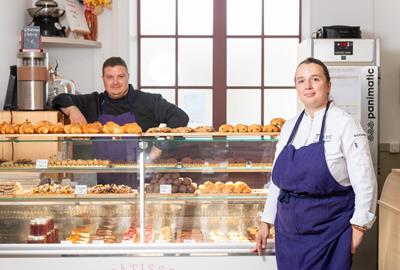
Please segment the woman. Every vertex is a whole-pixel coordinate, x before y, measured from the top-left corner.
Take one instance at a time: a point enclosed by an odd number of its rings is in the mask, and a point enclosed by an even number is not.
[[[322,269],[350,269],[352,256],[362,241],[363,235],[373,224],[375,217],[377,190],[376,178],[373,167],[366,135],[358,123],[349,115],[329,101],[329,93],[331,86],[328,68],[320,61],[313,58],[307,58],[296,67],[295,82],[297,93],[305,108],[297,117],[288,121],[283,127],[276,151],[271,185],[259,228],[259,232],[253,252],[261,253],[265,247],[270,223],[275,225],[275,244],[278,269]]]

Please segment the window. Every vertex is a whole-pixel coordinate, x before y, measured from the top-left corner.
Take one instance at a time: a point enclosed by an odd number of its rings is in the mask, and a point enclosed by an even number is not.
[[[212,125],[216,127],[223,123],[268,123],[271,118],[278,117],[288,118],[295,115],[297,103],[293,80],[296,63],[297,46],[300,40],[300,0],[138,0],[138,38],[139,62],[138,81],[139,89],[143,91],[162,94],[167,100],[178,105],[190,115],[190,126],[205,125]]]

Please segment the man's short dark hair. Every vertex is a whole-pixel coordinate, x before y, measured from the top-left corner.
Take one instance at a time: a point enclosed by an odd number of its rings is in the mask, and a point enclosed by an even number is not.
[[[104,69],[107,67],[124,66],[128,72],[128,68],[126,62],[120,57],[110,57],[103,63],[102,72],[104,76]]]

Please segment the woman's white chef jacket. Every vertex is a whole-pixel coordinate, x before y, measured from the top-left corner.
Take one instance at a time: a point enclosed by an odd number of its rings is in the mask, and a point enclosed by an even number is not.
[[[328,167],[332,175],[338,183],[344,186],[352,185],[355,195],[355,211],[349,223],[353,224],[370,228],[375,220],[375,215],[377,196],[377,182],[371,158],[368,141],[365,133],[359,123],[354,120],[351,116],[331,103],[330,107],[327,113],[326,120],[324,141],[325,155]],[[314,118],[305,113],[298,130],[292,142],[296,149],[301,147],[318,141],[325,108],[313,114]],[[275,219],[277,206],[277,199],[280,191],[278,187],[271,181],[264,211],[261,217],[261,221],[273,224]],[[286,144],[292,130],[299,115],[296,117],[288,120],[283,127],[276,147],[275,160],[276,160],[282,149]]]

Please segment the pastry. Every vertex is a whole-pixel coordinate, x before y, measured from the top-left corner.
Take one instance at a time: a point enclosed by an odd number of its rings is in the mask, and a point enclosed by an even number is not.
[[[60,122],[57,123],[57,124],[50,126],[50,130],[49,128],[50,133],[57,134],[63,133],[65,132],[64,127],[64,125]]]
[[[234,132],[234,127],[232,125],[226,124],[224,124],[220,126],[218,130],[219,130],[219,132],[227,133],[232,132]]]
[[[275,118],[270,121],[271,124],[279,127],[280,128],[284,125],[285,121],[285,119],[281,118]]]
[[[253,124],[248,127],[248,132],[259,133],[257,132],[262,132],[262,126],[257,124]]]
[[[133,123],[128,123],[123,126],[124,132],[124,133],[133,134],[141,134],[142,132],[142,130],[140,126],[135,122]]]
[[[68,124],[70,125],[65,125],[64,128],[65,133],[70,134],[81,134],[82,132],[81,126],[78,124]]]
[[[243,133],[248,132],[248,126],[243,124],[237,124],[234,128],[234,132],[236,132]]]
[[[278,132],[280,131],[279,127],[271,124],[269,125],[263,126],[263,130],[261,131],[266,132]]]
[[[193,132],[193,129],[189,127],[176,127],[178,128],[174,128],[170,131],[173,133],[189,133]]]
[[[205,133],[210,132],[214,132],[214,128],[211,126],[199,126],[195,128],[194,131],[195,132],[207,132]]]
[[[103,130],[102,128],[103,133],[112,134],[120,134],[124,133],[124,131],[123,127],[113,122],[110,121],[103,125]]]
[[[21,134],[34,134],[35,130],[33,125],[32,124],[32,123],[27,120],[25,122],[20,125],[19,126],[18,133]]]
[[[102,128],[103,128],[101,123],[97,121],[96,122],[87,124],[83,124],[82,127],[82,132],[88,134],[97,134],[102,132]]]

